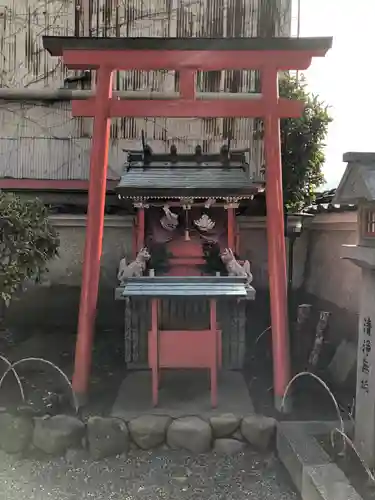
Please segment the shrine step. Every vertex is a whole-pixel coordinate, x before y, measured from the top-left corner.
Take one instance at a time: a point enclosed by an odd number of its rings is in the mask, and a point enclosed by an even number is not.
[[[122,418],[127,421],[140,415],[151,414],[170,415],[173,419],[189,415],[196,415],[202,418],[207,418],[214,415],[232,413],[239,416],[254,414],[254,409],[245,379],[240,372],[221,370],[218,379],[218,408],[212,409],[210,398],[210,382],[207,370],[173,370],[164,369],[162,373],[159,391],[159,405],[155,408],[152,404],[152,376],[150,370],[139,370],[128,373],[119,389],[119,393],[111,413],[115,417]]]

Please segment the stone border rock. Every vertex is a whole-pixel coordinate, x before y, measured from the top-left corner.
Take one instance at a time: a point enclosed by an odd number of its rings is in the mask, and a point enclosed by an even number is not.
[[[341,499],[350,500],[362,500],[362,498],[353,487],[341,469],[334,463],[329,455],[323,449],[314,435],[321,434],[338,426],[335,422],[285,422],[277,424],[277,437],[276,446],[279,459],[287,470],[293,482],[301,496],[302,500],[337,500]]]
[[[277,421],[272,418],[254,414],[241,418],[231,413],[216,415],[208,419],[204,419],[197,416],[186,416],[174,419],[167,415],[144,414],[126,422],[118,418],[110,417],[91,416],[84,422],[77,417],[66,415],[35,417],[28,415],[13,414],[3,411],[0,415],[0,448],[8,453],[40,452],[52,456],[62,455],[71,456],[77,453],[85,453],[96,461],[107,457],[127,453],[130,448],[136,448],[146,450],[163,446],[173,449],[183,449],[192,453],[205,453],[211,451],[222,454],[236,454],[242,452],[248,445],[263,452],[274,447]]]

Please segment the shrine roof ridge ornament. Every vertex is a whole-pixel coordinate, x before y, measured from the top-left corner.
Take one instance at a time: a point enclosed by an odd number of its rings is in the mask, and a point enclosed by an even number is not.
[[[84,37],[62,36],[43,36],[43,47],[53,56],[62,56],[65,50],[113,51],[142,50],[160,51],[165,50],[171,51],[175,50],[198,51],[314,51],[318,52],[323,56],[332,46],[332,37],[310,37],[302,38],[280,37],[264,38],[256,37],[204,38],[173,38],[151,37]]]
[[[155,164],[159,167],[163,166],[163,164],[169,164],[181,166],[193,166],[198,169],[200,165],[205,166],[206,164],[213,167],[222,168],[227,165],[231,167],[233,165],[238,166],[242,165],[243,169],[247,166],[246,159],[246,154],[249,150],[229,150],[226,157],[221,153],[203,153],[199,154],[195,153],[178,153],[174,154],[168,153],[157,153],[151,152],[148,157],[149,163],[144,162],[144,154],[143,150],[136,151],[123,149],[123,151],[128,154],[128,162],[132,168],[132,163],[138,166],[138,162],[145,163],[145,169]]]

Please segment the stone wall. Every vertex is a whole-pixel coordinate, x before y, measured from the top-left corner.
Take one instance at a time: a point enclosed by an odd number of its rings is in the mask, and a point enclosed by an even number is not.
[[[72,415],[41,416],[33,417],[27,412],[18,414],[3,412],[0,416],[0,448],[8,453],[18,454],[34,452],[52,456],[81,453],[83,459],[87,455],[96,460],[127,453],[133,447],[145,450],[165,446],[171,449],[183,449],[193,453],[205,453],[213,449],[216,453],[233,454],[242,452],[248,445],[263,452],[273,445],[277,422],[272,418],[254,414],[241,418],[233,414],[219,414],[207,420],[196,416],[186,416],[174,419],[167,415],[142,415],[127,422],[119,418],[90,416],[86,422]]]

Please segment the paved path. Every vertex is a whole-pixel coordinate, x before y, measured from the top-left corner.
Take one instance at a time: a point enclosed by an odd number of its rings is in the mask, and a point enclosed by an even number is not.
[[[192,458],[185,453],[160,450],[151,452],[131,452],[128,457],[119,457],[99,462],[84,460],[78,455],[74,455],[68,460],[60,458],[50,461],[22,460],[0,453],[0,500],[165,500],[299,500],[291,489],[284,472],[278,462],[271,455],[261,459],[257,454],[248,453],[235,457],[219,457],[212,455],[203,455]]]
[[[138,370],[127,374],[121,385],[111,415],[127,421],[141,415],[158,413],[176,418],[189,415],[196,415],[206,418],[218,414],[232,413],[236,415],[241,416],[254,413],[254,408],[243,374],[237,371],[221,370],[219,375],[218,392],[218,408],[212,409],[209,381],[205,370],[165,370],[162,375],[162,381],[159,391],[159,403],[157,409],[153,405],[150,396],[152,389],[152,380],[150,370]]]

